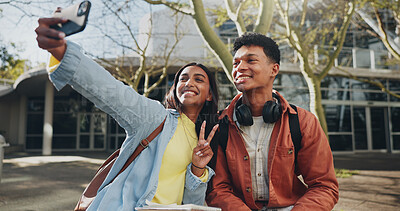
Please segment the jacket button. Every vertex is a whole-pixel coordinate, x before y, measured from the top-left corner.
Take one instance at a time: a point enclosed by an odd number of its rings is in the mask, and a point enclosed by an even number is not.
[[[251,192],[251,188],[249,187],[247,187],[246,190],[247,192]]]
[[[245,161],[249,159],[250,158],[246,155],[245,157],[244,155],[244,159]]]

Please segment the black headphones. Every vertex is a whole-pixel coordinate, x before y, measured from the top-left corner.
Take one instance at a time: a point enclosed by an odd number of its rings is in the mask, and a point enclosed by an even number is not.
[[[273,123],[277,121],[280,117],[282,113],[282,109],[281,107],[280,100],[277,94],[273,93],[273,97],[277,99],[278,102],[275,102],[275,100],[269,101],[266,102],[263,107],[262,113],[263,119],[265,123]],[[238,123],[244,126],[249,126],[253,125],[253,121],[252,114],[250,108],[246,105],[242,103],[242,99],[238,99],[240,100],[236,103],[236,106],[235,113]]]

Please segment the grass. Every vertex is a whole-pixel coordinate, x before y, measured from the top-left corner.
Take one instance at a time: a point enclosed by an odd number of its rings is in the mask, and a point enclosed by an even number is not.
[[[359,174],[359,171],[355,170],[341,169],[335,169],[335,173],[337,178],[347,178],[353,176],[351,175],[355,175]]]

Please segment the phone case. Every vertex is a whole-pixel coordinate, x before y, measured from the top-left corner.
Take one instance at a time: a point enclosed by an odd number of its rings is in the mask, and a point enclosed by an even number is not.
[[[91,5],[90,1],[84,1],[80,3],[73,5],[64,9],[58,10],[54,13],[53,17],[64,18],[69,19],[66,23],[54,25],[50,26],[50,27],[63,32],[68,36],[79,32],[83,30],[86,26],[87,21]]]

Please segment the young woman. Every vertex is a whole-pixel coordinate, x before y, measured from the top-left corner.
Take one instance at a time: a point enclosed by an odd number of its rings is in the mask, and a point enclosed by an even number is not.
[[[214,173],[212,169],[206,166],[213,154],[209,144],[218,126],[212,122],[216,114],[218,99],[216,83],[212,74],[201,64],[191,63],[184,66],[176,73],[173,86],[166,97],[166,109],[157,101],[152,100],[140,95],[130,87],[117,80],[95,62],[82,54],[79,46],[71,42],[66,42],[63,33],[49,28],[49,26],[66,21],[58,18],[41,18],[36,29],[38,46],[52,53],[52,58],[49,66],[55,66],[54,71],[49,69],[49,76],[55,87],[59,90],[68,84],[105,112],[112,116],[126,131],[127,136],[121,147],[120,154],[109,173],[88,210],[133,210],[137,207],[145,206],[148,201],[164,204],[204,204],[207,183]],[[165,123],[161,132],[137,158],[122,173],[115,177],[126,161],[142,140],[152,133],[165,119]]]

